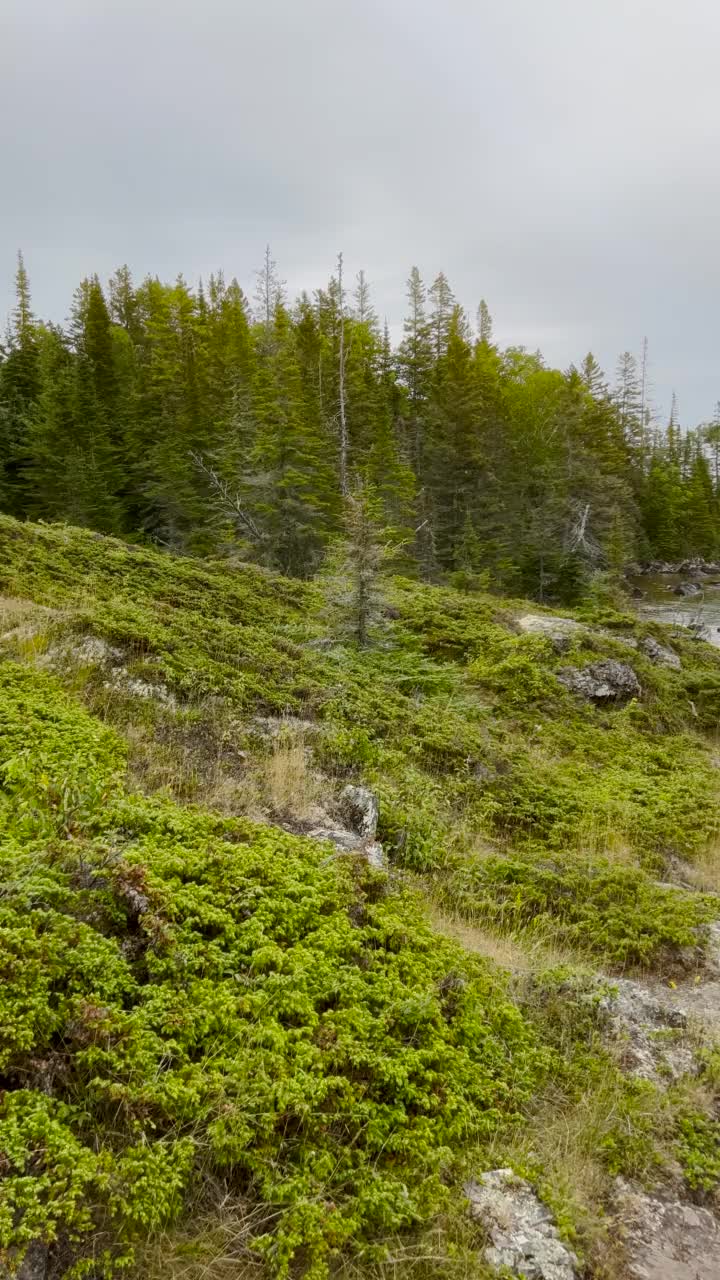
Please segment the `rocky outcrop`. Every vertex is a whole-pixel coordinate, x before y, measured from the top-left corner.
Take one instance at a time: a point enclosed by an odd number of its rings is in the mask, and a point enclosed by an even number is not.
[[[363,786],[348,784],[342,791],[339,798],[339,810],[348,827],[367,840],[374,840],[376,836],[379,814],[379,808],[376,796],[369,788]]]
[[[624,1238],[627,1280],[717,1280],[720,1275],[720,1223],[710,1210],[670,1197],[652,1196],[620,1179],[616,1185],[616,1220]]]
[[[338,853],[350,854],[355,853],[363,855],[371,866],[379,870],[385,870],[387,865],[382,845],[376,840],[379,811],[377,797],[370,789],[362,786],[348,785],[341,792],[337,806],[340,818],[347,825],[315,825],[305,832],[310,838],[331,843]]]
[[[8,1269],[0,1263],[0,1280],[45,1280],[48,1273],[48,1246],[40,1241],[33,1241],[27,1247],[21,1262],[17,1265],[16,1261],[10,1265],[12,1269]]]
[[[652,990],[635,981],[616,979],[611,992],[601,998],[599,1007],[605,1016],[614,1041],[620,1053],[623,1069],[633,1076],[659,1083],[678,1080],[682,1076],[697,1073],[697,1065],[694,1053],[684,1036],[688,1023],[687,1011],[671,999],[663,1000]]]
[[[678,655],[671,649],[661,644],[651,636],[647,636],[641,642],[640,646],[643,651],[655,664],[677,670],[681,669],[681,661]]]
[[[469,1202],[471,1215],[486,1231],[489,1241],[483,1255],[488,1265],[499,1272],[532,1280],[576,1280],[578,1263],[576,1257],[562,1242],[549,1210],[540,1200],[527,1182],[515,1175],[512,1169],[505,1168],[486,1172],[478,1180],[467,1183],[464,1190]]]
[[[678,573],[699,574],[717,574],[720,570],[720,564],[715,561],[708,561],[701,557],[694,557],[682,561],[678,563],[675,571]]]
[[[387,870],[387,863],[382,845],[376,841],[365,841],[358,834],[341,827],[323,826],[310,828],[306,833],[309,838],[331,844],[339,854],[357,854],[363,856],[372,867],[378,870]]]
[[[621,703],[641,696],[642,690],[634,671],[628,664],[612,659],[606,659],[582,668],[566,667],[557,672],[557,679],[571,692],[590,701],[598,703]]]
[[[169,708],[174,708],[178,705],[175,696],[163,683],[145,680],[128,672],[126,665],[126,656],[121,649],[112,646],[100,637],[87,635],[80,640],[66,642],[49,647],[43,659],[49,666],[65,668],[68,664],[78,667],[95,667],[104,674],[103,687],[121,694],[158,702]]]
[[[566,653],[572,646],[575,641],[579,640],[590,647],[596,642],[611,642],[633,650],[638,648],[638,642],[633,636],[616,633],[601,627],[590,627],[570,618],[536,614],[526,614],[516,620],[516,625],[522,634],[538,635],[548,639],[554,650],[559,654]]]
[[[693,597],[702,594],[703,589],[701,585],[695,582],[681,582],[673,588],[673,594],[680,597]]]
[[[573,619],[537,614],[527,614],[517,619],[517,627],[524,634],[538,635],[548,639],[554,650],[558,653],[565,653],[572,645],[573,639],[584,630],[581,624]]]
[[[631,566],[632,571],[645,575],[669,575],[684,574],[693,576],[698,575],[715,575],[720,573],[720,563],[707,561],[702,557],[694,557],[677,562],[670,562],[659,560],[651,561],[641,566]]]

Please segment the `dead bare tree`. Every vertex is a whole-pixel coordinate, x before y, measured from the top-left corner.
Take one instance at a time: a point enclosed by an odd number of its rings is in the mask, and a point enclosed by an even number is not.
[[[264,539],[264,535],[249,512],[242,505],[239,494],[231,489],[229,485],[199,453],[190,450],[190,456],[195,466],[208,480],[214,497],[216,506],[254,541],[260,544]]]
[[[566,550],[571,553],[584,555],[590,562],[598,563],[603,557],[603,549],[589,531],[589,525],[592,507],[589,502],[583,503],[577,502],[573,504],[574,510],[572,519],[567,531],[565,542]]]
[[[348,436],[346,412],[345,367],[346,360],[345,345],[345,322],[343,276],[343,255],[341,251],[337,258],[338,268],[338,300],[340,329],[339,342],[339,442],[340,446],[339,455],[340,484],[341,492],[345,497],[348,492]]]

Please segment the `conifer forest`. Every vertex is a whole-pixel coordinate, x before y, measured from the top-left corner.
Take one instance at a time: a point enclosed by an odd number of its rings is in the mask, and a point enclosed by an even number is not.
[[[590,352],[565,371],[548,367],[541,353],[496,344],[490,308],[481,300],[475,318],[464,313],[443,273],[427,284],[416,267],[407,280],[407,312],[399,342],[392,342],[362,270],[351,277],[340,254],[328,284],[291,300],[268,248],[252,299],[220,271],[193,287],[181,277],[171,284],[151,276],[137,283],[123,266],[104,284],[94,275],[78,284],[65,325],[44,321],[34,314],[28,271],[19,256],[15,299],[0,357],[0,505],[16,519],[61,521],[187,554],[241,556],[292,576],[311,577],[344,526],[347,495],[361,491],[401,573],[428,581],[479,582],[497,592],[570,603],[581,597],[589,577],[598,570],[617,572],[630,561],[716,555],[720,549],[720,415],[694,429],[681,429],[676,401],[664,422],[652,407],[647,345],[623,354],[609,376]]]

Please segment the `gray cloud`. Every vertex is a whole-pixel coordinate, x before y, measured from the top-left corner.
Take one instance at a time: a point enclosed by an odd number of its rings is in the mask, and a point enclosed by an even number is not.
[[[80,276],[128,262],[134,272],[194,278],[221,265],[249,289],[267,239],[292,289],[315,286],[328,275],[340,247],[352,271],[363,266],[374,283],[376,306],[398,327],[404,311],[404,276],[415,261],[428,278],[443,268],[471,313],[482,295],[489,300],[500,340],[541,347],[549,360],[565,366],[592,348],[611,373],[618,352],[649,338],[657,398],[666,409],[673,386],[688,424],[709,416],[720,391],[715,315],[720,286],[720,260],[715,243],[720,207],[720,81],[715,70],[720,46],[720,5],[707,0],[504,0],[267,0],[4,0],[0,14],[0,311],[10,305],[15,248],[24,248],[38,312],[61,320]]]

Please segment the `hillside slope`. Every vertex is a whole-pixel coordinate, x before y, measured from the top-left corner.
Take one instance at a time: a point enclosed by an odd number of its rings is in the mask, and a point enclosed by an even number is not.
[[[393,581],[374,647],[355,650],[317,586],[286,581],[251,567],[178,559],[69,527],[21,525],[4,516],[0,521],[0,760],[2,779],[0,1242],[7,1267],[37,1265],[34,1275],[289,1276],[488,1275],[482,1226],[467,1220],[463,1182],[482,1171],[509,1162],[541,1191],[590,1276],[629,1275],[612,1248],[611,1194],[617,1174],[713,1202],[720,1177],[720,1142],[715,1111],[720,1062],[705,1031],[682,1035],[687,1067],[672,1071],[652,1041],[650,1070],[632,1071],[612,992],[704,983],[719,904],[717,720],[720,709],[720,653],[603,607],[562,621],[528,604]],[[385,870],[329,842],[347,783],[370,787],[377,797]],[[616,676],[619,665],[638,685],[587,698],[587,680]]]

